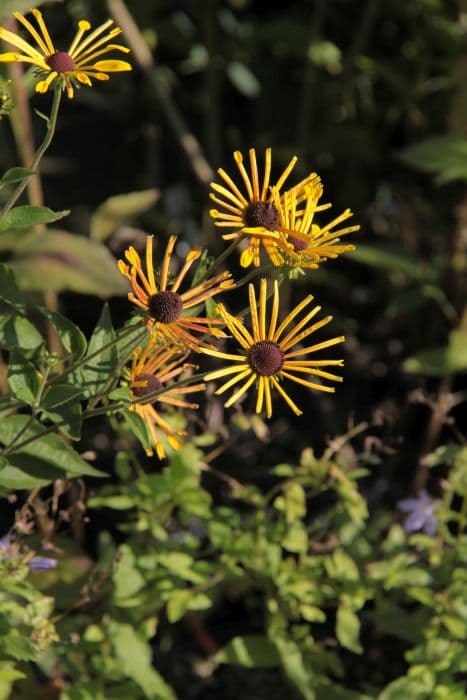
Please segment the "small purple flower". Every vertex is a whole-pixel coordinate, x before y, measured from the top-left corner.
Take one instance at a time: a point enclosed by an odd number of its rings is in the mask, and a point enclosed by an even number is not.
[[[33,557],[28,563],[29,568],[33,571],[49,569],[57,567],[57,560],[55,559],[44,557]]]
[[[397,502],[398,508],[408,514],[405,519],[404,524],[405,533],[409,533],[422,530],[428,536],[433,537],[436,531],[438,520],[434,514],[434,510],[436,506],[436,501],[429,495],[425,489],[421,489],[416,498],[403,499]]]
[[[0,539],[0,559],[4,557],[8,559],[19,554],[19,550],[18,546],[14,544],[14,534],[10,531]],[[30,559],[28,563],[29,569],[33,571],[55,568],[57,564],[57,560],[50,558],[37,556]]]

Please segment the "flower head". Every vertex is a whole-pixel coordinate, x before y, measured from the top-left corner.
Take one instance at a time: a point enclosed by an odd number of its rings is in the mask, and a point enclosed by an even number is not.
[[[4,557],[8,559],[21,555],[19,547],[15,542],[13,533],[10,531],[0,539],[0,559]],[[55,568],[57,565],[57,560],[55,559],[44,557],[31,557],[27,562],[30,570],[34,571]]]
[[[276,188],[272,187],[272,197],[274,205],[279,213],[281,222],[280,231],[285,235],[288,245],[286,254],[282,247],[282,254],[285,264],[291,267],[309,268],[316,269],[321,263],[329,258],[335,258],[342,253],[354,250],[354,246],[350,244],[340,244],[341,237],[359,230],[359,225],[347,226],[340,228],[335,228],[352,216],[351,210],[347,209],[327,224],[323,226],[318,225],[314,220],[315,213],[329,208],[331,204],[318,204],[323,192],[321,181],[318,175],[313,174],[307,182],[291,189],[281,196]]]
[[[189,289],[182,293],[178,291],[192,263],[201,256],[201,250],[197,248],[193,249],[188,253],[180,271],[173,282],[169,284],[169,270],[171,257],[176,241],[176,236],[171,236],[164,255],[157,282],[153,262],[153,237],[148,235],[146,247],[146,274],[143,270],[141,258],[132,246],[124,253],[129,265],[123,261],[119,261],[119,269],[129,280],[134,290],[128,294],[128,299],[147,313],[147,325],[150,332],[155,331],[158,338],[180,346],[198,350],[209,345],[193,333],[207,334],[216,337],[226,337],[219,328],[212,327],[223,323],[222,319],[215,319],[186,315],[182,315],[188,310],[192,309],[223,290],[233,286],[230,273],[224,272]]]
[[[186,371],[195,368],[193,364],[184,363],[188,353],[177,352],[170,348],[157,347],[157,338],[153,334],[144,350],[140,347],[135,348],[131,369],[127,372],[133,403],[129,408],[144,420],[151,436],[152,445],[155,449],[159,459],[165,458],[164,438],[175,449],[179,449],[181,445],[181,438],[185,435],[184,431],[173,428],[161,412],[162,405],[183,408],[198,408],[197,404],[187,402],[184,398],[185,395],[204,389],[205,383],[185,386],[178,386],[173,380]],[[153,453],[152,447],[145,450],[150,457]],[[148,396],[155,392],[160,392],[154,397]]]
[[[19,12],[14,12],[13,16],[23,25],[33,39],[33,44],[29,43],[16,34],[0,26],[0,38],[20,50],[0,54],[0,62],[23,62],[35,65],[38,69],[38,73],[42,79],[36,85],[36,92],[45,93],[54,82],[60,84],[67,92],[69,98],[73,97],[75,87],[82,85],[92,86],[92,79],[103,81],[109,79],[109,72],[131,71],[131,65],[125,61],[110,59],[95,61],[99,57],[112,51],[129,52],[127,47],[109,42],[122,32],[116,27],[107,32],[114,20],[108,20],[88,35],[91,24],[85,20],[78,21],[78,30],[67,51],[58,50],[53,43],[40,11],[32,8],[31,12],[36,21],[37,27]]]
[[[265,153],[264,170],[261,184],[259,176],[255,149],[249,150],[250,173],[246,170],[243,160],[243,155],[238,151],[234,151],[234,158],[244,184],[244,192],[239,188],[228,174],[221,168],[217,172],[225,184],[211,183],[211,188],[215,191],[210,193],[210,197],[222,210],[213,209],[209,212],[215,220],[215,226],[236,229],[233,233],[222,235],[225,240],[248,237],[248,247],[243,252],[240,260],[242,267],[247,267],[252,263],[258,267],[260,263],[260,248],[262,244],[274,265],[281,265],[283,258],[279,249],[285,245],[285,239],[279,229],[281,224],[280,212],[273,200],[270,186],[271,164],[271,149],[267,148]],[[275,183],[273,190],[280,192],[284,183],[290,174],[297,160],[294,156]],[[300,184],[307,182],[308,178]]]
[[[332,317],[328,316],[310,325],[309,321],[321,310],[320,306],[312,307],[300,321],[295,323],[296,317],[309,305],[313,298],[310,294],[278,325],[279,298],[277,281],[274,282],[272,309],[269,324],[266,323],[267,280],[261,279],[258,312],[254,285],[249,284],[249,296],[252,327],[251,332],[246,328],[242,321],[230,314],[219,304],[219,312],[228,328],[241,347],[241,351],[239,355],[230,354],[210,349],[203,349],[204,353],[223,359],[234,361],[232,365],[206,374],[206,380],[232,375],[230,379],[215,392],[221,394],[237,384],[241,385],[226,402],[224,406],[229,407],[238,400],[255,381],[257,385],[256,413],[260,413],[265,403],[267,418],[272,416],[271,388],[275,388],[296,415],[302,413],[283,388],[282,380],[287,379],[312,389],[327,392],[334,392],[334,387],[304,379],[300,375],[306,375],[325,380],[340,382],[342,378],[321,368],[332,366],[343,366],[343,360],[306,360],[306,356],[344,341],[344,336],[336,337],[308,346],[293,350],[300,342],[330,322]]]
[[[412,498],[400,500],[397,504],[398,508],[407,513],[404,523],[404,530],[408,533],[420,530],[432,538],[436,531],[438,520],[434,513],[436,505],[436,501],[429,495],[425,489],[421,489],[416,498]]]

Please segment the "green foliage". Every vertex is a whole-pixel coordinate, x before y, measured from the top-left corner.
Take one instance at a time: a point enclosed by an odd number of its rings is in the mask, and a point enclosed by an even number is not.
[[[37,225],[55,222],[63,218],[69,214],[69,210],[58,212],[54,212],[46,207],[40,207],[28,205],[14,207],[4,216],[0,222],[0,235],[6,233],[13,231],[20,231],[30,229]]]
[[[467,139],[451,135],[445,135],[429,139],[410,147],[403,152],[403,159],[410,165],[430,173],[436,173],[438,184],[444,184],[459,179],[467,182]]]

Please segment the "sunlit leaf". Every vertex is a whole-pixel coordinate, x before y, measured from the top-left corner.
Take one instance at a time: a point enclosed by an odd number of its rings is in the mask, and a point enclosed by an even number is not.
[[[260,635],[248,635],[235,637],[224,647],[216,655],[215,660],[219,663],[237,664],[249,668],[268,668],[277,667],[280,663],[280,657],[273,643],[267,637]]]
[[[63,218],[69,214],[69,210],[55,212],[48,208],[29,205],[24,205],[13,208],[9,211],[0,222],[0,234],[13,230],[28,229],[40,224],[53,223]]]
[[[97,241],[62,231],[53,231],[35,232],[22,239],[20,244],[14,251],[14,257],[11,263],[21,288],[30,291],[60,291],[67,290],[94,295],[104,298],[115,295],[125,295],[128,291],[128,283],[118,270],[116,261],[106,247]]]
[[[145,190],[118,195],[109,198],[98,207],[91,219],[90,226],[90,233],[92,238],[103,241],[111,235],[120,224],[147,211],[159,200],[159,191],[154,188]]]

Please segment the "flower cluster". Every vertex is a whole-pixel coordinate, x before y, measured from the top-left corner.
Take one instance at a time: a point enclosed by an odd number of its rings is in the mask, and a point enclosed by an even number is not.
[[[142,438],[148,454],[164,458],[167,446],[179,449],[184,431],[171,421],[170,408],[197,408],[196,404],[187,401],[185,396],[204,389],[205,384],[192,376],[195,365],[186,361],[191,352],[212,356],[228,364],[203,375],[203,379],[229,378],[215,392],[220,395],[233,388],[233,393],[224,404],[228,407],[235,403],[255,384],[257,394],[256,413],[265,410],[268,419],[272,414],[272,393],[278,393],[297,416],[301,411],[284,387],[287,381],[323,392],[334,392],[332,384],[343,380],[329,368],[342,366],[344,360],[309,357],[344,341],[343,335],[308,344],[310,336],[331,322],[330,315],[316,321],[321,306],[311,305],[313,298],[310,294],[280,321],[279,282],[352,250],[354,245],[341,242],[341,238],[358,230],[359,226],[345,224],[353,213],[348,209],[326,223],[316,221],[331,204],[320,203],[324,186],[315,172],[286,190],[285,185],[297,161],[295,155],[276,180],[272,179],[272,150],[266,148],[263,170],[260,174],[255,149],[249,150],[249,164],[245,165],[243,155],[236,150],[234,158],[240,178],[239,184],[223,169],[217,170],[222,183],[212,182],[210,197],[218,208],[209,211],[216,226],[232,230],[221,237],[234,243],[220,258],[225,259],[238,242],[241,253],[241,267],[260,267],[262,248],[278,272],[269,288],[267,278],[260,279],[259,299],[254,284],[249,284],[249,324],[232,314],[220,302],[212,310],[213,298],[243,283],[234,281],[228,270],[211,275],[221,260],[206,266],[207,256],[198,248],[191,249],[177,270],[172,271],[177,236],[170,236],[159,264],[154,264],[153,236],[147,237],[144,263],[132,245],[117,265],[132,287],[127,297],[138,309],[147,332],[145,341],[134,350],[131,365],[123,370],[123,380],[129,388],[131,399],[129,406],[135,429]],[[16,20],[30,35],[32,43],[0,25],[0,38],[16,50],[0,53],[0,62],[19,62],[34,65],[38,79],[36,91],[43,94],[54,87],[55,97],[49,127],[53,131],[62,90],[72,99],[76,87],[108,79],[111,72],[128,71],[132,68],[126,61],[100,58],[112,51],[128,54],[129,48],[112,42],[122,31],[109,20],[92,31],[88,20],[78,22],[78,30],[67,51],[56,48],[40,11],[32,8],[32,22],[19,12],[13,13]],[[216,347],[213,342],[227,337],[227,330],[238,344],[238,353],[232,354]],[[186,281],[196,261],[199,267],[190,284]],[[271,294],[272,304],[267,319],[267,300]],[[203,315],[202,307],[209,301],[209,313]],[[14,196],[21,194],[25,181]]]
[[[241,256],[241,266],[260,265],[261,243],[274,266],[286,265],[291,268],[317,268],[320,263],[330,258],[336,258],[339,254],[355,249],[352,244],[340,244],[341,237],[359,230],[359,225],[338,227],[353,215],[349,208],[324,226],[315,222],[315,215],[331,206],[330,204],[318,204],[324,189],[317,173],[311,173],[299,183],[288,190],[282,192],[284,184],[296,164],[297,158],[293,157],[274,185],[270,185],[271,169],[271,149],[267,148],[265,153],[263,178],[261,184],[255,149],[249,151],[249,173],[245,166],[242,154],[236,150],[234,157],[243,185],[243,191],[223,169],[219,169],[218,173],[224,184],[212,183],[211,199],[221,208],[210,210],[217,227],[236,229],[222,236],[225,240],[247,238],[248,244]]]
[[[189,375],[196,366],[185,362],[190,351],[220,359],[224,366],[201,375],[204,380],[228,379],[215,391],[219,395],[234,390],[224,404],[227,408],[242,398],[252,386],[256,387],[256,412],[272,416],[273,393],[277,393],[298,417],[302,412],[284,386],[288,381],[321,392],[334,392],[333,383],[341,382],[343,378],[332,370],[343,365],[343,360],[322,358],[317,354],[344,341],[341,335],[309,344],[310,336],[331,322],[332,316],[318,317],[321,307],[312,304],[313,296],[309,295],[280,320],[279,281],[261,278],[258,297],[254,284],[249,284],[249,323],[229,312],[223,303],[218,303],[208,316],[199,315],[201,304],[237,286],[227,270],[211,276],[217,262],[206,268],[199,267],[190,286],[187,282],[188,274],[194,263],[206,260],[199,248],[192,248],[172,273],[176,236],[170,236],[159,264],[155,265],[153,236],[147,236],[144,262],[132,245],[125,252],[125,259],[118,262],[119,270],[130,282],[129,300],[138,308],[148,333],[146,342],[134,351],[131,367],[124,371],[124,377],[131,390],[131,411],[138,416],[147,432],[146,452],[164,458],[167,445],[177,449],[185,432],[171,422],[166,412],[167,407],[196,408],[197,404],[186,402],[186,394],[203,390],[206,385]],[[338,227],[351,216],[350,209],[321,227],[314,220],[315,214],[331,206],[319,203],[323,188],[320,178],[314,172],[287,192],[280,192],[295,163],[295,157],[274,184],[270,186],[271,148],[266,151],[264,173],[260,181],[255,151],[250,150],[250,174],[246,171],[240,152],[234,154],[246,191],[244,195],[223,169],[218,171],[226,186],[213,183],[211,197],[225,212],[210,211],[217,225],[237,228],[223,238],[248,242],[241,255],[241,266],[259,265],[261,243],[274,265],[286,272],[291,268],[315,268],[324,261],[354,248],[351,244],[340,244],[340,237],[357,230],[358,226]],[[229,336],[238,343],[237,354],[232,354],[216,347],[212,342]],[[268,315],[269,295],[273,298]]]

